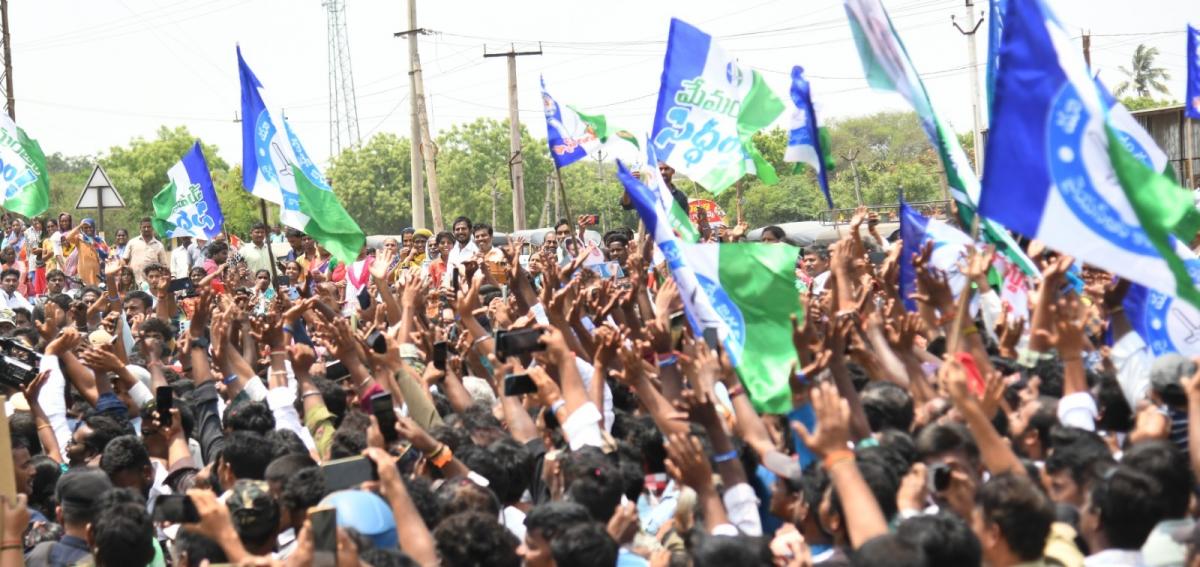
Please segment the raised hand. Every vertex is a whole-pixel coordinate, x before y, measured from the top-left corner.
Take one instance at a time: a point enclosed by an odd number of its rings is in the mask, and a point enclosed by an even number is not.
[[[668,435],[669,442],[664,445],[668,454],[668,458],[665,462],[668,473],[685,485],[699,492],[711,490],[713,486],[712,474],[713,470],[698,439],[689,435],[678,433]]]
[[[817,419],[816,430],[811,432],[799,421],[792,422],[792,426],[807,447],[822,458],[836,451],[848,450],[850,438],[850,411],[848,403],[839,395],[835,386],[828,382],[823,382],[809,393]]]

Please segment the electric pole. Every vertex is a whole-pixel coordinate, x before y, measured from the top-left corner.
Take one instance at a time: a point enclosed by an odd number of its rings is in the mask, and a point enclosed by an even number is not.
[[[513,194],[513,231],[526,229],[523,160],[521,153],[520,126],[518,109],[516,69],[516,56],[541,55],[542,51],[540,44],[538,50],[517,52],[512,45],[507,53],[484,53],[484,58],[497,57],[507,57],[509,104],[510,132],[510,147],[511,153],[509,163]]]
[[[1087,65],[1090,69],[1091,64],[1090,59],[1090,50],[1091,38],[1090,31],[1082,33],[1082,45],[1084,58]]]
[[[394,37],[407,37],[409,41],[410,57],[410,89],[414,119],[412,145],[419,148],[419,153],[424,163],[424,180],[429,192],[433,229],[435,233],[443,230],[443,224],[435,161],[437,149],[432,140],[425,102],[423,79],[417,43],[417,34],[429,34],[428,30],[416,27],[416,0],[408,0],[410,30],[395,33]],[[424,204],[421,189],[419,168],[413,167],[412,189],[413,193],[412,199],[414,228],[424,228]],[[417,152],[413,152],[411,160]]]
[[[856,147],[852,153],[845,153],[841,154],[842,160],[850,162],[854,181],[856,202],[859,207],[863,204],[861,194],[859,174],[856,163],[857,156],[859,155],[859,151]]]
[[[8,0],[0,0],[0,24],[3,28],[1,34],[0,41],[3,47],[4,83],[6,102],[6,110],[12,120],[15,121],[15,99],[13,85],[11,47],[11,38],[8,15]]]
[[[416,4],[415,0],[408,0],[408,20],[409,32],[402,32],[398,35],[407,36],[410,64],[410,177],[412,222],[415,229],[425,229],[424,181],[421,142],[422,138],[418,113],[416,82],[414,78],[418,68],[418,40],[417,35],[423,31],[417,27]]]
[[[984,20],[981,11],[979,20],[968,31],[958,25],[953,15],[951,16],[953,25],[959,32],[967,37],[969,64],[969,78],[971,82],[971,104],[973,116],[973,129],[974,161],[976,175],[982,175],[982,166],[983,146],[981,129],[980,88],[975,34]],[[965,10],[966,20],[970,26],[970,20],[975,17],[973,12],[974,0],[965,0]]]

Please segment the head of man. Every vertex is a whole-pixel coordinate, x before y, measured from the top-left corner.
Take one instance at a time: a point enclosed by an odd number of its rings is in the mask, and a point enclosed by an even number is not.
[[[11,268],[0,271],[0,287],[7,293],[11,295],[16,291],[20,281],[20,271]]]
[[[47,294],[52,296],[63,293],[66,282],[66,278],[65,273],[61,270],[55,269],[48,272],[46,276],[47,280]]]
[[[233,485],[231,494],[227,501],[231,518],[239,538],[251,553],[266,555],[273,550],[276,534],[280,519],[280,510],[276,499],[271,496],[268,484],[260,480],[239,480]]]
[[[453,236],[460,246],[465,246],[470,242],[472,235],[472,221],[467,217],[461,216],[456,218],[452,225]]]
[[[824,245],[815,245],[806,249],[804,255],[804,264],[806,272],[810,277],[814,277],[828,271],[830,265],[829,261],[830,255],[828,247]]]
[[[578,503],[569,501],[555,501],[542,504],[530,510],[525,519],[525,538],[518,550],[526,567],[549,567],[555,565],[551,544],[558,535],[572,526],[591,523],[592,519],[586,507]]]
[[[253,224],[250,231],[251,241],[257,246],[262,246],[266,239],[268,228],[266,224],[261,222]]]
[[[674,168],[668,165],[664,162],[659,162],[658,166],[659,172],[665,182],[669,184],[672,183],[673,176],[675,172]]]
[[[1041,559],[1054,517],[1053,503],[1028,477],[1005,473],[992,478],[981,487],[971,521],[972,528],[980,542],[985,562],[994,565],[1009,565]]]
[[[407,227],[402,230],[401,239],[402,245],[405,247],[411,247],[413,238],[416,229],[411,227]]]
[[[610,234],[605,240],[607,255],[609,260],[618,262],[621,267],[625,267],[628,254],[629,239],[622,234],[617,233],[615,234]]]
[[[982,475],[982,464],[978,447],[967,429],[958,423],[932,425],[923,429],[916,439],[917,451],[932,475],[936,475],[936,469],[944,467],[949,474],[949,482],[943,487],[939,487],[940,492],[933,495],[940,505],[954,512],[964,519],[969,518],[970,509],[956,508],[951,504],[963,505],[968,503],[974,494]]]
[[[149,217],[143,217],[140,221],[139,229],[140,231],[140,235],[144,241],[150,242],[155,236],[152,222]]]
[[[62,475],[55,486],[55,494],[57,503],[56,514],[59,521],[69,531],[82,530],[94,520],[97,501],[101,495],[113,487],[111,480],[103,471],[95,468],[82,467],[73,469]]]
[[[303,246],[305,235],[302,231],[289,227],[286,232],[285,237],[292,250],[297,254],[301,254],[304,250]]]
[[[1165,506],[1161,484],[1153,477],[1128,465],[1118,464],[1099,474],[1088,491],[1080,515],[1079,530],[1093,554],[1106,549],[1138,550],[1159,521],[1165,518]]]
[[[490,251],[492,247],[492,243],[494,232],[492,226],[486,223],[478,223],[473,228],[473,237],[476,245],[481,253],[486,253]]]
[[[414,251],[414,255],[418,256],[426,253],[429,239],[432,237],[432,232],[427,229],[419,229],[413,235],[411,241],[411,246]]]
[[[572,230],[570,223],[565,219],[559,219],[554,227],[554,231],[559,240],[561,241],[571,236]]]
[[[148,496],[154,480],[154,470],[147,450],[141,439],[135,435],[125,435],[112,440],[104,449],[100,462],[101,468],[111,479],[114,486],[131,489],[144,497]]]
[[[88,525],[85,538],[93,554],[95,565],[99,567],[108,567],[124,565],[144,565],[149,563],[155,555],[154,538],[154,526],[147,512],[144,500],[136,493],[127,489],[115,488],[103,494],[99,499],[94,521]]]
[[[209,246],[207,252],[208,258],[214,261],[218,265],[224,264],[228,260],[229,250],[229,245],[223,241],[214,241]]]
[[[18,493],[29,495],[31,492],[34,469],[31,452],[21,439],[13,438],[11,442],[12,454],[12,464],[14,471],[14,477],[16,488]]]

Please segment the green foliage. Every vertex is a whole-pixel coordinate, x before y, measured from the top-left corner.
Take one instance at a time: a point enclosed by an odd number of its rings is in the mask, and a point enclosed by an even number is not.
[[[1155,66],[1155,59],[1159,53],[1158,48],[1140,44],[1136,48],[1131,60],[1131,67],[1120,66],[1119,70],[1129,78],[1117,86],[1115,94],[1120,97],[1132,90],[1135,95],[1140,98],[1150,98],[1152,90],[1165,95],[1170,95],[1165,81],[1170,80],[1170,73],[1164,68]]]
[[[438,177],[442,211],[447,229],[456,216],[465,215],[474,220],[491,219],[493,186],[498,192],[496,230],[506,232],[512,229],[512,188],[508,163],[510,152],[509,122],[480,118],[468,124],[455,125],[436,138],[439,151],[437,158]],[[521,132],[524,166],[525,209],[527,224],[531,227],[537,222],[542,209],[548,176],[553,173],[553,166],[545,140],[532,138],[522,125]]]
[[[335,158],[327,173],[336,194],[347,211],[366,234],[399,234],[402,229],[412,225],[411,194],[411,148],[409,140],[389,133],[375,134],[364,146],[345,150]]]
[[[1121,104],[1131,111],[1159,108],[1181,104],[1176,100],[1157,100],[1151,97],[1127,97],[1120,98]]]
[[[224,171],[212,171],[213,181],[225,220],[225,227],[229,232],[244,236],[248,235],[250,227],[255,223],[262,221],[262,214],[260,206],[260,199],[256,198],[244,189],[241,164]],[[268,203],[268,222],[277,222],[277,206]]]

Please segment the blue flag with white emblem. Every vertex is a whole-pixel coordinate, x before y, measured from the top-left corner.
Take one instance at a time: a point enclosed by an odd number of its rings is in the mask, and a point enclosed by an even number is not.
[[[818,182],[830,209],[834,207],[827,181],[826,163],[828,154],[827,139],[822,138],[811,97],[810,85],[803,75],[803,67],[794,66],[792,72],[791,98],[795,106],[789,128],[789,136],[784,158],[785,162],[809,165],[817,174]]]
[[[223,214],[201,146],[198,140],[189,152],[167,172],[169,182],[152,200],[154,212],[152,219],[156,231],[167,238],[188,237],[210,240],[223,230]]]
[[[916,280],[916,273],[913,260],[927,244],[932,244],[931,254],[927,265],[946,274],[953,293],[957,296],[966,284],[966,277],[962,274],[959,264],[966,256],[968,246],[974,244],[969,236],[943,221],[927,218],[903,201],[900,204],[900,230],[902,242],[900,261],[900,291],[907,311],[917,311],[917,303],[910,297],[917,291]]]
[[[1187,68],[1186,111],[1188,118],[1200,120],[1200,28],[1189,24],[1187,36]]]
[[[1199,220],[1190,196],[1162,174],[1153,162],[1160,151],[1148,137],[1140,139],[1141,129],[1130,127],[1124,113],[1097,85],[1068,33],[1043,0],[1009,0],[995,87],[992,131],[988,144],[980,213],[1018,232],[1042,241],[1049,247],[1153,289],[1200,304],[1200,299],[1181,254],[1187,252],[1176,236],[1191,232]]]

